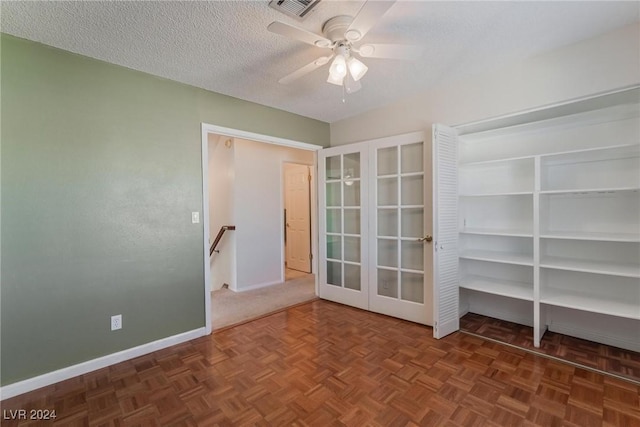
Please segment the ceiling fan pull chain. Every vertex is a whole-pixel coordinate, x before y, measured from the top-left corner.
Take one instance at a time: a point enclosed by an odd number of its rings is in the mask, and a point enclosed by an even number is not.
[[[342,88],[342,102],[345,103],[346,103],[345,87],[343,83]]]

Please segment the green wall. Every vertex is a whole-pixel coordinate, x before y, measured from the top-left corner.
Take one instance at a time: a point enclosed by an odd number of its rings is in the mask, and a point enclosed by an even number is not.
[[[202,122],[327,146],[329,141],[329,124],[141,73],[3,34],[1,40],[1,340],[1,384],[5,385],[108,354],[204,326],[203,224],[191,224],[191,211],[202,211],[202,194],[200,126]],[[123,330],[110,332],[110,315],[123,314]]]

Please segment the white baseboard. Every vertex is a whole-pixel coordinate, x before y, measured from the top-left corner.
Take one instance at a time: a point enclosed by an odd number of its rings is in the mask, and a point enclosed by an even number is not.
[[[558,323],[552,322],[548,327],[549,331],[558,333],[608,345],[633,351],[640,352],[640,342],[633,339],[625,339],[624,337],[601,333],[591,330],[564,323]]]
[[[277,280],[275,281],[260,283],[244,287],[234,289],[235,292],[243,292],[262,288],[274,285],[283,283],[283,281],[281,280]]]
[[[0,401],[65,380],[121,362],[200,337],[207,334],[204,327],[148,343],[135,347],[74,365],[1,387],[0,388]]]

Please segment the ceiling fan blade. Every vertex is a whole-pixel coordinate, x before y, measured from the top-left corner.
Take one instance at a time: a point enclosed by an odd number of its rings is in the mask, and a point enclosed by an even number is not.
[[[398,59],[403,60],[411,60],[419,58],[423,51],[422,47],[415,45],[391,44],[373,44],[369,43],[363,45],[358,48],[358,53],[363,57],[372,58]]]
[[[360,10],[345,33],[346,38],[351,41],[357,41],[363,38],[369,30],[370,30],[395,2],[395,0],[391,1],[384,1],[370,0],[365,2]]]
[[[352,77],[351,77],[348,72],[344,79],[344,83],[345,89],[348,94],[351,94],[356,92],[362,88],[360,81],[354,81]]]
[[[295,39],[318,47],[326,48],[331,47],[332,43],[331,41],[323,36],[310,32],[305,29],[280,22],[274,21],[266,28],[271,32]]]
[[[319,58],[284,77],[279,80],[279,83],[283,84],[287,84],[307,74],[324,65],[328,63],[332,56],[325,56]]]

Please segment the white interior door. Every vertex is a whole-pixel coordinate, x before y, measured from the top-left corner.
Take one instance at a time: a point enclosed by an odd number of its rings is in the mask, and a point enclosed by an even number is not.
[[[285,221],[286,235],[286,264],[288,268],[310,273],[311,269],[310,197],[310,173],[309,166],[297,164],[287,163],[284,166],[285,196],[285,204],[286,216]]]
[[[367,258],[367,228],[366,207],[361,204],[366,199],[367,189],[367,178],[366,174],[367,156],[366,146],[362,144],[349,145],[321,150],[318,154],[319,210],[319,250],[320,254],[319,277],[319,297],[368,310],[368,295],[369,289],[366,266]]]
[[[369,196],[369,233],[371,237],[369,251],[369,275],[370,279],[369,310],[424,324],[432,324],[431,283],[431,258],[431,224],[425,216],[425,204],[430,205],[431,188],[426,187],[425,182],[430,183],[430,177],[425,180],[425,167],[426,152],[423,132],[381,139],[370,143],[370,161],[369,165],[371,185]]]
[[[457,133],[454,129],[441,125],[434,125],[432,142],[433,150],[433,205],[434,235],[433,286],[434,338],[441,338],[459,329],[459,293],[458,262],[458,152]]]

